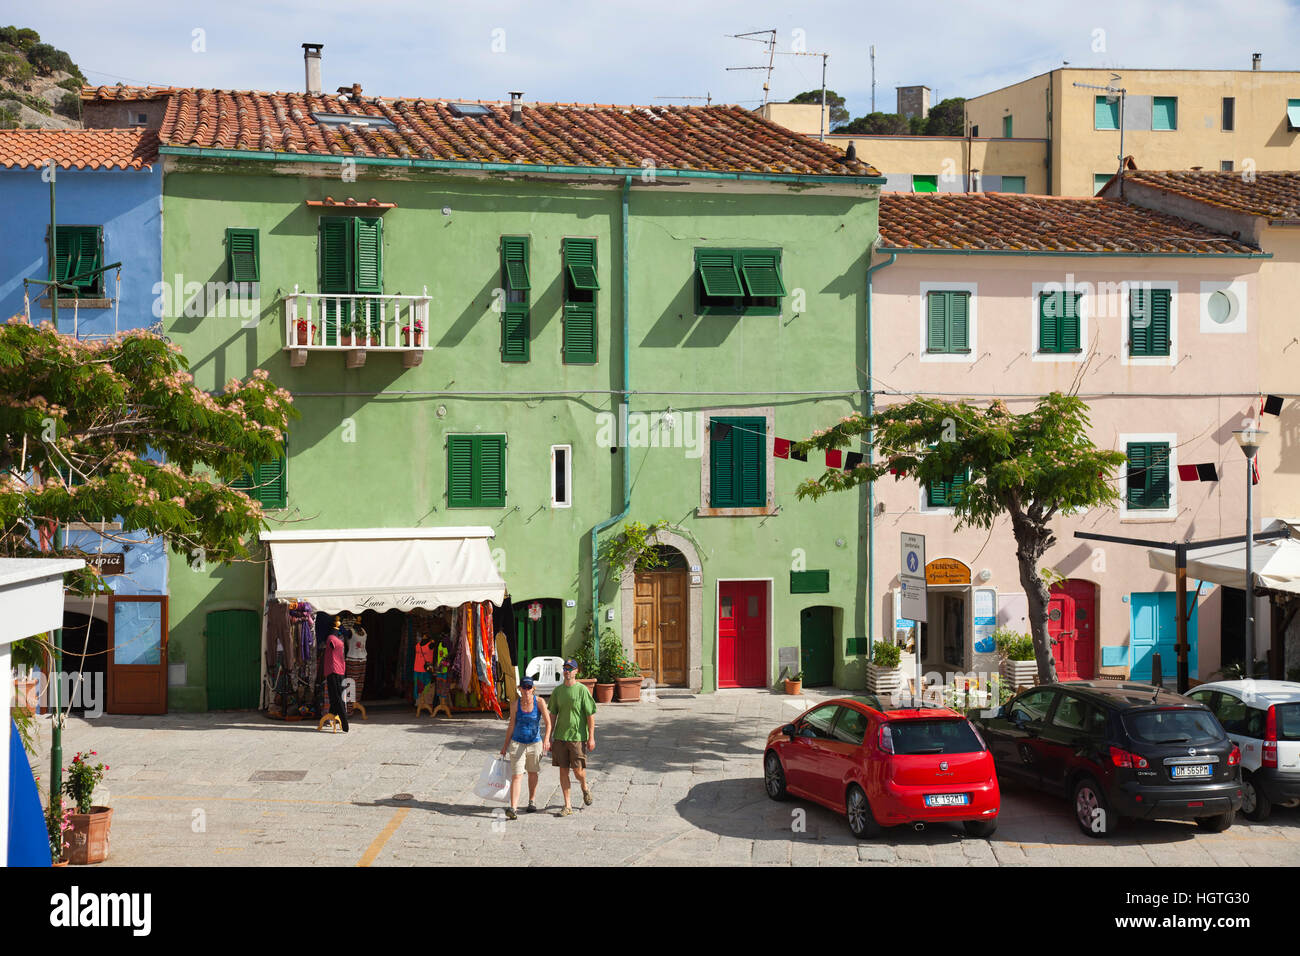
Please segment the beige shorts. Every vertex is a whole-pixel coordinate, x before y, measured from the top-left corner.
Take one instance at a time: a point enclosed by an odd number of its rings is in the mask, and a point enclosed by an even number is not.
[[[511,740],[511,746],[508,755],[512,770],[512,775],[517,776],[527,773],[540,773],[543,748],[542,742],[526,743]]]

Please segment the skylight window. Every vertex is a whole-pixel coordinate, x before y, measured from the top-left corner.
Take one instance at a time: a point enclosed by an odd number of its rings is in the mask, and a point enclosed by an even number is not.
[[[481,104],[471,103],[462,103],[458,102],[449,104],[449,111],[458,116],[465,117],[474,117],[491,116],[491,111],[488,107]]]
[[[384,117],[358,114],[341,114],[313,112],[312,117],[319,123],[331,126],[341,126],[346,125],[370,128],[395,128],[395,124],[390,120]]]

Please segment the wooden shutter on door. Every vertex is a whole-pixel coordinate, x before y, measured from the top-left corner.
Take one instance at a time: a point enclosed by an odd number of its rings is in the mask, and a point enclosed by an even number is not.
[[[382,220],[377,218],[357,218],[354,223],[354,291],[360,293],[381,294],[383,285],[382,268]]]

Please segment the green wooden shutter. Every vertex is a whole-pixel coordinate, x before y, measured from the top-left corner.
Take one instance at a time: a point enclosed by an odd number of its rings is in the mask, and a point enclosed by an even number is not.
[[[755,297],[781,297],[787,294],[782,278],[780,268],[781,257],[778,251],[746,251],[741,253],[741,272],[749,295]]]
[[[928,503],[930,507],[948,507],[952,483],[946,480],[931,481],[927,486]]]
[[[1130,296],[1130,354],[1134,356],[1151,356],[1151,338],[1150,305],[1144,289],[1132,289]]]
[[[1080,315],[1079,304],[1081,297],[1081,293],[1061,293],[1060,297],[1063,307],[1059,324],[1060,352],[1076,352],[1081,350]]]
[[[1170,505],[1169,445],[1165,443],[1150,443],[1148,447],[1149,451],[1149,476],[1146,495],[1146,506],[1153,509],[1166,509]]]
[[[1170,355],[1171,294],[1171,289],[1152,289],[1151,296],[1150,328],[1151,332],[1151,354],[1166,356]]]
[[[736,479],[737,446],[738,434],[736,427],[732,427],[724,438],[717,438],[713,426],[717,424],[732,424],[733,420],[726,418],[712,418],[710,422],[710,480],[710,506],[717,508],[739,507],[740,503],[739,491]]]
[[[697,250],[696,257],[698,272],[706,295],[713,297],[741,297],[744,293],[737,267],[738,254],[731,250],[708,249],[710,250]]]
[[[565,266],[573,289],[588,291],[599,291],[599,286],[596,271],[596,240],[588,238],[569,238],[563,240]]]
[[[527,304],[506,304],[502,314],[502,327],[501,350],[502,362],[528,362],[530,357],[530,312]]]
[[[1002,132],[1003,138],[1013,138],[1013,115],[1007,115],[1002,118],[1003,131]]]
[[[739,435],[737,462],[738,466],[737,485],[740,489],[740,507],[763,507],[766,503],[766,420],[761,418],[734,419],[733,436]]]
[[[345,217],[322,217],[319,226],[321,291],[325,293],[349,293],[353,291],[353,220]]]
[[[68,227],[63,227],[55,229],[55,250],[53,258],[53,269],[50,277],[52,281],[64,282],[73,274],[72,270],[76,260],[79,246],[72,229]]]
[[[529,241],[527,237],[503,237],[501,246],[502,271],[508,291],[529,291],[530,287],[528,261]]]
[[[1127,499],[1130,509],[1138,509],[1146,507],[1147,497],[1146,493],[1149,476],[1149,462],[1148,445],[1144,443],[1128,443],[1126,449],[1128,461],[1127,484]]]
[[[947,336],[948,293],[931,291],[927,295],[927,351],[931,352],[940,353],[948,351]]]
[[[969,352],[968,316],[969,308],[969,293],[963,292],[951,292],[947,294],[948,308],[948,345],[951,352]]]
[[[950,505],[954,506],[962,501],[964,493],[968,480],[968,472],[964,471],[953,476],[950,485],[950,490],[948,496],[948,501]]]
[[[353,291],[359,293],[381,294],[383,290],[382,255],[382,220],[378,218],[357,218],[354,222],[354,248]]]
[[[506,493],[505,480],[505,436],[499,435],[476,436],[477,477],[476,500],[480,507],[504,507]]]
[[[563,362],[570,364],[590,364],[597,362],[597,345],[596,308],[594,303],[566,303],[564,309],[563,346]]]
[[[102,274],[95,271],[102,267],[102,252],[101,233],[99,227],[81,227],[78,232],[79,251],[77,265],[77,271],[74,275],[78,289],[83,292],[92,294],[100,291]]]
[[[476,504],[473,474],[474,436],[453,435],[447,438],[447,494],[449,507],[471,507]]]
[[[1062,293],[1040,293],[1039,326],[1039,352],[1061,352],[1060,337],[1060,317],[1062,310]]]
[[[259,233],[257,229],[229,228],[226,231],[227,263],[228,281],[236,283],[260,282],[259,247]]]
[[[282,509],[287,507],[287,460],[283,455],[270,462],[259,464],[256,469],[257,497],[264,507],[270,509]]]

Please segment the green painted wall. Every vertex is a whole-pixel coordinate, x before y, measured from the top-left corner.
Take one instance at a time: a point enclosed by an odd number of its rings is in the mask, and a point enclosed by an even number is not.
[[[189,356],[197,385],[211,390],[260,366],[292,393],[303,417],[290,428],[287,519],[300,529],[486,524],[494,527],[504,576],[515,599],[550,597],[576,601],[563,612],[566,652],[580,644],[590,605],[589,529],[622,508],[621,455],[597,444],[601,415],[617,408],[609,392],[621,386],[621,183],[597,188],[543,182],[375,172],[363,166],[357,183],[274,171],[245,162],[235,166],[181,162],[164,179],[164,274],[170,283],[225,281],[224,229],[237,225],[261,230],[261,320],[167,312],[165,331]],[[636,182],[630,196],[631,377],[636,392],[746,392],[750,395],[633,395],[632,410],[697,411],[715,407],[774,406],[776,435],[797,439],[860,406],[866,251],[876,234],[876,205],[866,194],[838,198],[813,187],[751,195]],[[865,539],[857,494],[798,504],[792,495],[798,480],[821,472],[815,463],[775,462],[777,516],[699,519],[701,460],[678,448],[632,448],[633,520],[667,520],[699,544],[703,567],[703,687],[715,687],[715,582],[720,578],[773,578],[777,644],[798,644],[798,609],[819,602],[841,608],[840,651],[846,638],[865,634]],[[422,366],[405,370],[399,354],[371,354],[364,368],[347,370],[342,353],[311,353],[305,368],[289,368],[281,293],[317,290],[317,212],[303,203],[326,195],[397,202],[384,216],[384,292],[431,295],[430,342]],[[173,557],[170,613],[172,662],[187,661],[189,686],[169,691],[173,709],[205,709],[204,617],[213,608],[261,606],[263,569],[260,563],[194,571]],[[780,247],[788,296],[780,317],[695,317],[692,254],[701,245]],[[599,364],[568,367],[561,362],[561,239],[566,236],[598,237]],[[473,431],[507,434],[507,500],[505,509],[447,509],[445,435]],[[501,235],[531,236],[532,361],[519,366],[500,362],[500,317],[492,308]],[[550,509],[550,445],[573,446],[573,508]],[[807,568],[831,568],[830,595],[789,595],[789,570],[802,551]],[[837,684],[862,684],[861,662],[843,655],[836,668]],[[602,587],[602,629],[605,608],[619,609],[617,585]],[[842,390],[840,397],[778,396],[775,391]]]

